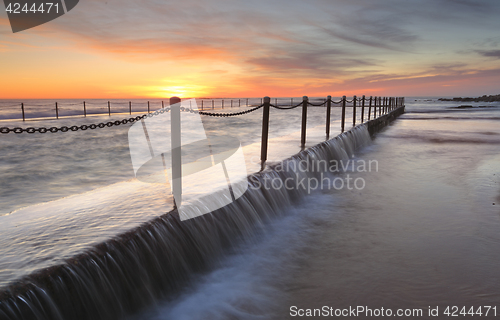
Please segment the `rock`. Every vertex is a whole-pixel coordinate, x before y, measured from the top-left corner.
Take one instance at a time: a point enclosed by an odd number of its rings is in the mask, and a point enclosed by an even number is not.
[[[437,100],[441,101],[445,101],[464,102],[489,102],[500,101],[500,94],[496,94],[498,95],[484,95],[481,97],[472,98],[470,97],[462,98],[464,97],[456,97],[451,99],[445,98],[441,98]]]

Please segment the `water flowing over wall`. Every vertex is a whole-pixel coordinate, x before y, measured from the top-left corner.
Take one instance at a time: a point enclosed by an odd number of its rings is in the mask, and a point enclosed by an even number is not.
[[[373,122],[358,126],[332,139],[305,150],[279,164],[271,165],[264,171],[248,176],[249,188],[245,194],[227,206],[205,215],[181,222],[175,210],[111,240],[98,245],[90,251],[75,257],[64,264],[39,271],[0,291],[0,319],[77,319],[108,320],[121,318],[151,304],[157,299],[171,295],[187,284],[192,275],[208,270],[216,264],[231,247],[252,234],[259,226],[286,213],[284,209],[303,199],[310,190],[303,188],[257,188],[266,179],[274,179],[294,181],[305,178],[318,177],[323,173],[317,170],[278,170],[277,166],[297,168],[296,163],[311,164],[319,160],[347,160],[358,149],[371,142],[370,134],[387,123]]]

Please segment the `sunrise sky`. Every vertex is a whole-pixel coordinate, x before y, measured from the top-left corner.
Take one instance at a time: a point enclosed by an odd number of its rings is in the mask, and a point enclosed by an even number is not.
[[[250,97],[320,96],[331,95],[470,96],[500,93],[500,1],[496,0],[271,0],[189,0],[177,1],[145,0],[82,0],[73,10],[58,19],[26,31],[13,34],[2,3],[0,17],[0,99],[128,98],[151,97]]]

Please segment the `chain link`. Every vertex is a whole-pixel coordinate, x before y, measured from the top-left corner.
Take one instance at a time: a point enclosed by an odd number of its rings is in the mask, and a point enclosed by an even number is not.
[[[280,106],[276,105],[270,104],[271,107],[278,109],[284,110],[288,110],[296,108],[303,105],[303,102],[300,102],[299,104],[287,107]]]
[[[123,124],[132,123],[139,121],[147,117],[153,116],[153,114],[143,115],[132,118],[107,122],[105,123],[94,124],[77,126],[75,125],[68,127],[69,126],[56,127],[44,128],[46,127],[36,128],[32,127],[24,128],[18,127],[12,128],[4,127],[0,127],[0,133],[5,134],[12,132],[18,134],[24,133],[24,132],[32,134],[37,132],[42,133],[52,132],[51,133],[61,132],[76,131],[80,130],[84,131],[90,129],[102,128],[116,126]],[[161,113],[165,112],[163,109]]]
[[[212,113],[201,111],[197,111],[192,109],[182,108],[181,106],[181,111],[183,111],[195,113],[202,115],[216,117],[229,117],[242,115],[250,113],[255,111],[263,107],[264,105],[265,104],[261,104],[261,105],[245,111],[233,113]]]
[[[314,104],[310,102],[308,102],[308,105],[315,106],[315,107],[319,107],[324,105],[329,101],[327,100],[322,103],[320,104]]]
[[[281,109],[286,110],[293,109],[299,107],[303,105],[303,101],[298,104],[293,106],[285,107],[270,104],[270,106],[277,109]],[[328,102],[328,100],[327,100],[322,103],[318,104],[314,104],[310,102],[307,102],[308,105],[316,107],[320,107],[326,105]],[[333,101],[330,101],[334,104],[338,104],[342,103],[342,100],[341,100],[337,102]]]

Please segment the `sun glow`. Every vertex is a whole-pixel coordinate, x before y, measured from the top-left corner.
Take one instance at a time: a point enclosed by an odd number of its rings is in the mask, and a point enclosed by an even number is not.
[[[157,93],[159,96],[166,97],[176,96],[181,97],[185,97],[190,91],[189,89],[184,86],[170,86],[168,87],[163,87],[157,88],[161,91]]]
[[[187,98],[198,97],[206,95],[208,91],[206,87],[201,85],[185,84],[177,84],[179,85],[157,86],[149,86],[134,88],[136,93],[137,91],[140,95],[145,97],[164,98],[168,98],[174,96],[182,98]]]

